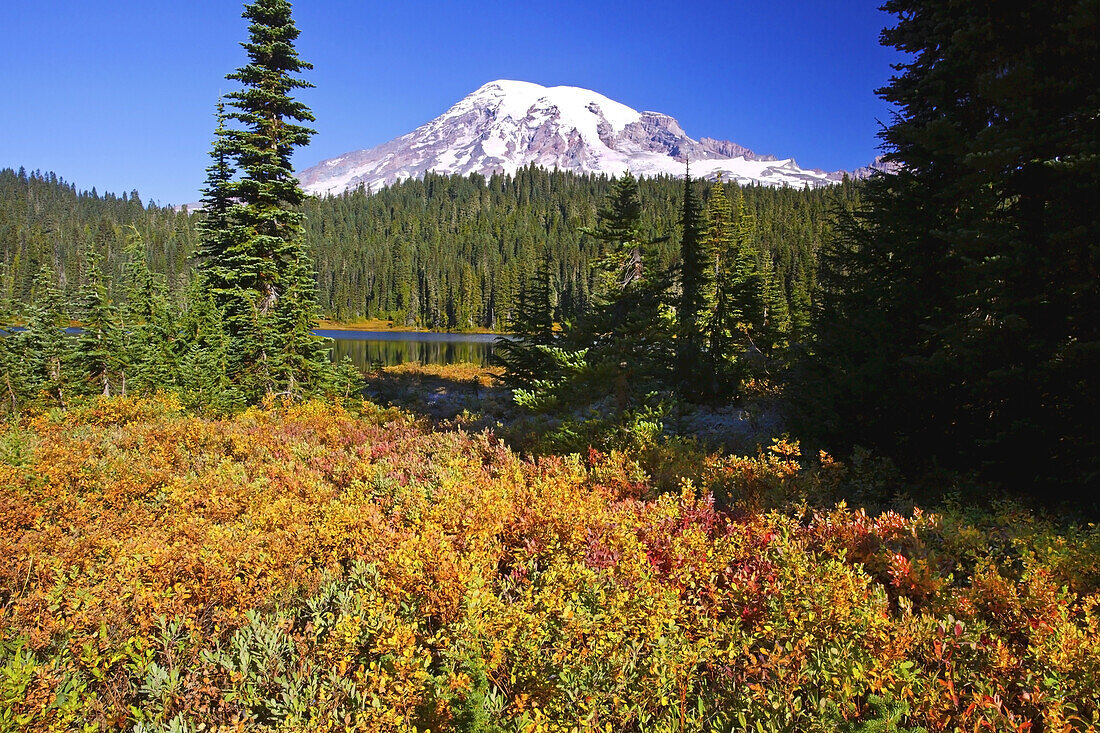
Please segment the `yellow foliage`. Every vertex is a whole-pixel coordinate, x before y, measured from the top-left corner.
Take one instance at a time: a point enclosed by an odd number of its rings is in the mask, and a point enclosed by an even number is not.
[[[222,730],[547,730],[840,730],[873,720],[929,729],[1023,730],[1033,720],[1052,730],[1095,727],[1100,713],[1100,603],[1093,562],[1073,549],[1093,546],[1095,527],[1068,544],[1034,521],[1008,545],[1014,556],[974,555],[992,532],[956,516],[871,514],[841,504],[829,509],[762,512],[777,496],[806,497],[838,481],[845,468],[826,456],[816,471],[804,470],[797,444],[780,441],[754,457],[707,456],[678,477],[679,491],[657,496],[637,457],[621,452],[522,460],[489,434],[428,433],[404,415],[366,405],[357,415],[321,402],[273,405],[219,421],[187,415],[171,398],[99,400],[67,413],[33,416],[2,428],[4,445],[20,443],[0,467],[0,730],[165,728],[177,723]],[[715,508],[715,493],[729,501],[730,511]]]

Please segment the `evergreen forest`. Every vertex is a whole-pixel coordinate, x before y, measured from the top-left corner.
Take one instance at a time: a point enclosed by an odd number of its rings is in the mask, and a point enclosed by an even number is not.
[[[377,319],[428,329],[507,331],[521,287],[535,274],[532,264],[548,258],[554,271],[555,320],[567,320],[582,313],[591,299],[593,265],[600,243],[581,231],[595,224],[597,211],[613,182],[607,178],[527,167],[512,176],[469,177],[426,175],[368,194],[362,191],[302,202],[306,244],[315,262],[318,300],[323,318],[341,322]],[[67,299],[86,283],[89,256],[98,256],[113,299],[125,300],[122,274],[130,257],[126,243],[137,234],[148,269],[164,277],[169,298],[182,305],[193,277],[202,213],[143,203],[136,191],[121,196],[81,190],[50,173],[0,170],[0,295],[17,313],[33,300],[33,282],[43,264],[53,268],[61,294]],[[766,258],[794,311],[808,318],[819,253],[832,225],[832,211],[852,209],[860,199],[860,182],[852,181],[828,189],[804,190],[726,186],[729,199],[742,197],[753,222],[751,242],[763,265]],[[643,226],[650,237],[671,236],[660,253],[662,267],[672,267],[679,259],[677,236],[683,193],[682,181],[659,178],[639,180]],[[699,181],[699,195],[707,202],[714,183]]]

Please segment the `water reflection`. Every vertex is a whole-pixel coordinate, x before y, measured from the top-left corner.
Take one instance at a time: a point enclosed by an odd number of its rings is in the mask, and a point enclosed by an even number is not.
[[[343,331],[318,329],[315,334],[334,339],[333,357],[338,361],[349,355],[354,364],[364,371],[371,369],[373,365],[380,363],[385,367],[408,362],[418,362],[428,364],[446,364],[470,362],[484,366],[489,364],[493,341],[497,336],[490,334],[457,334],[443,333]]]

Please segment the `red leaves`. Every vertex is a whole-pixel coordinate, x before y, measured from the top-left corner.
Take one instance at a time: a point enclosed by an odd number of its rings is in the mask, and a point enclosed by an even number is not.
[[[0,598],[5,611],[2,641],[23,637],[35,655],[62,649],[69,659],[39,673],[21,699],[50,700],[71,671],[117,709],[102,720],[126,719],[126,705],[137,704],[144,678],[129,678],[117,659],[105,674],[82,643],[109,629],[90,649],[112,660],[124,647],[129,660],[157,648],[161,616],[179,621],[192,645],[175,663],[194,670],[171,704],[205,720],[228,726],[245,713],[219,686],[247,680],[202,667],[202,655],[276,606],[300,618],[278,627],[300,645],[294,668],[304,674],[314,669],[393,704],[382,713],[412,726],[404,711],[436,709],[439,721],[451,720],[433,679],[460,698],[490,679],[508,722],[537,709],[553,726],[568,728],[577,703],[599,707],[599,721],[624,730],[662,711],[661,694],[689,730],[730,711],[809,710],[807,692],[832,695],[852,722],[872,714],[869,695],[887,695],[908,707],[907,727],[1022,730],[1044,715],[1046,730],[1068,729],[1065,699],[1087,712],[1087,671],[1096,668],[1096,603],[1064,590],[1060,576],[1028,555],[1016,575],[990,562],[966,578],[945,578],[961,562],[938,519],[920,513],[871,515],[842,505],[828,511],[762,514],[740,505],[736,514],[717,510],[709,492],[684,479],[679,493],[641,500],[654,491],[631,454],[588,452],[588,463],[565,455],[523,461],[487,435],[427,433],[402,420],[384,424],[317,404],[211,422],[134,406],[25,424],[36,447],[25,466],[5,470],[0,520],[15,531],[0,535]],[[804,480],[788,447],[756,458],[711,458],[709,480],[723,472],[731,488],[768,491]],[[303,610],[329,577],[343,583],[369,565],[371,581],[346,597],[366,604],[350,617],[329,618],[332,599],[315,612]],[[1052,542],[1054,559],[1065,566],[1067,550]],[[982,539],[972,528],[954,529],[972,543]],[[694,723],[688,720],[698,699],[704,709]],[[458,651],[472,656],[456,668]]]
[[[892,578],[891,584],[896,588],[903,588],[907,590],[913,588],[913,583],[910,575],[912,570],[912,566],[908,559],[899,553],[894,553],[890,561],[889,572]]]
[[[603,537],[595,528],[588,528],[584,561],[587,566],[594,569],[603,569],[612,567],[619,561],[619,553],[616,549],[605,546]]]

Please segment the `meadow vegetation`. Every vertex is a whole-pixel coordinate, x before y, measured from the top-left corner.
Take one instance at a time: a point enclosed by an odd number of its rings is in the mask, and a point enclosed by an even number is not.
[[[846,466],[825,456],[808,468],[795,444],[778,441],[752,458],[700,453],[689,442],[662,440],[639,452],[612,451],[524,458],[490,432],[434,431],[403,412],[363,403],[348,409],[317,402],[259,407],[222,420],[188,414],[174,398],[115,398],[23,415],[0,430],[0,526],[0,730],[359,730],[370,731],[765,730],[1090,730],[1100,725],[1100,537],[1097,526],[1054,521],[1011,503],[977,513],[949,501],[932,514],[897,496],[893,508],[856,509],[837,498],[891,495],[890,474],[870,458]]]

